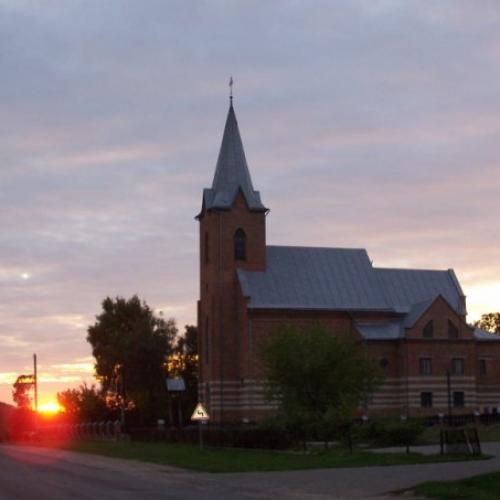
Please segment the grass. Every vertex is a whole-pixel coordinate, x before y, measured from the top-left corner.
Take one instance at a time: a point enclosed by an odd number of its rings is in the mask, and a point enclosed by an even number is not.
[[[479,425],[478,428],[479,437],[481,442],[485,442],[500,441],[500,425],[494,424],[496,425]],[[424,432],[421,436],[419,440],[422,444],[439,444],[439,439],[440,434],[439,425],[434,425],[436,426],[426,428]]]
[[[208,472],[238,472],[291,470],[350,467],[378,466],[433,463],[479,459],[462,455],[450,456],[395,453],[376,453],[355,451],[352,455],[347,450],[339,449],[307,454],[258,450],[207,448],[200,450],[196,445],[142,442],[79,442],[66,444],[61,447],[70,451],[89,453],[117,458],[130,459]]]
[[[462,480],[455,481],[425,482],[412,489],[412,492],[418,495],[433,498],[445,500],[457,499],[468,500],[497,500],[500,496],[500,472],[485,474],[476,476]]]

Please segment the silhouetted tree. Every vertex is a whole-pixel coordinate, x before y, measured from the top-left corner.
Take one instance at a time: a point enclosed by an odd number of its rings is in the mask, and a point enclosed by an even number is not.
[[[32,401],[31,393],[34,387],[34,379],[33,375],[19,375],[13,385],[13,391],[12,395],[14,401],[19,408],[27,409],[31,409]]]
[[[186,386],[186,391],[177,395],[172,394],[172,398],[176,398],[181,401],[183,418],[186,420],[192,412],[198,400],[198,359],[197,336],[197,330],[196,326],[190,325],[186,325],[185,330],[183,335],[178,337],[172,354],[168,360],[168,373],[169,377],[182,377]]]
[[[129,409],[135,408],[141,424],[151,421],[159,416],[166,415],[166,365],[167,357],[172,354],[173,348],[172,344],[177,332],[174,319],[165,320],[161,317],[156,317],[150,307],[135,295],[129,299],[118,297],[114,299],[107,297],[102,303],[103,312],[96,317],[96,323],[88,328],[87,340],[92,346],[92,352],[96,360],[95,370],[105,392],[116,395],[115,402]]]
[[[480,319],[474,323],[475,327],[500,335],[500,312],[491,313],[483,314]]]
[[[98,421],[105,420],[112,417],[112,409],[106,403],[105,395],[94,385],[89,386],[85,383],[74,389],[68,389],[57,394],[57,398],[60,405],[64,407],[66,415],[71,419],[82,422],[87,421]]]

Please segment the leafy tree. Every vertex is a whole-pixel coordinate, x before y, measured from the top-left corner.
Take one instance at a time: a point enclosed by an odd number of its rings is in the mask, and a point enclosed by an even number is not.
[[[12,392],[13,399],[19,408],[27,409],[31,409],[32,399],[31,392],[34,388],[35,381],[33,375],[19,375],[13,385],[13,394]]]
[[[111,410],[106,403],[106,399],[102,391],[98,390],[95,385],[88,386],[85,382],[76,389],[68,389],[57,394],[58,403],[63,406],[67,415],[71,418],[80,422],[89,421],[99,421],[108,419],[112,417]]]
[[[344,424],[353,417],[360,403],[375,390],[381,380],[381,374],[379,368],[367,355],[365,350],[347,335],[335,336],[319,325],[301,330],[297,328],[285,326],[278,329],[261,343],[259,355],[267,385],[269,399],[278,402],[289,423],[289,428],[297,434],[305,432],[307,428],[318,437],[319,432],[331,433],[335,427]]]
[[[161,317],[156,317],[150,307],[135,295],[129,299],[118,297],[114,299],[107,297],[102,303],[102,312],[96,318],[96,323],[88,328],[87,340],[92,346],[92,352],[96,360],[95,369],[104,391],[115,397],[114,401],[130,409],[135,408],[141,424],[165,414],[166,392],[165,382],[167,357],[172,353],[172,344],[177,332],[174,319],[165,320]]]
[[[198,376],[197,372],[198,368],[197,326],[190,325],[186,325],[185,330],[183,335],[178,337],[172,354],[168,360],[168,373],[169,377],[183,377],[186,387],[186,391],[176,396],[172,395],[172,398],[176,397],[181,401],[182,413],[185,418],[194,408],[198,399]]]
[[[475,327],[500,335],[500,312],[491,313],[483,314],[480,319],[474,323]]]

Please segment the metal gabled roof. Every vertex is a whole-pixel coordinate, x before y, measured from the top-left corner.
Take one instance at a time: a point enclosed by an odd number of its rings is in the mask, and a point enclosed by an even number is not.
[[[414,304],[404,319],[404,328],[412,328],[415,324],[433,303],[437,297],[435,297],[428,300]]]
[[[391,310],[381,291],[366,251],[361,249],[268,246],[266,250],[267,267],[265,272],[237,270],[243,294],[250,299],[249,308],[340,310],[358,311],[363,310]]]
[[[388,300],[396,310],[409,313],[412,307],[416,304],[433,299],[441,295],[458,314],[465,314],[462,298],[463,294],[454,274],[451,270],[424,270],[408,269],[374,268],[374,271],[377,275],[381,283],[382,289]]]
[[[474,336],[476,340],[481,341],[500,341],[500,335],[487,331],[483,330],[479,328],[475,328],[474,331]]]
[[[354,326],[364,340],[397,340],[405,337],[404,329],[401,321],[391,321],[384,323],[369,323],[355,322]]]
[[[241,192],[249,209],[253,211],[267,211],[266,207],[262,204],[259,192],[254,190],[244,151],[237,121],[233,106],[231,102],[227,117],[213,181],[211,189],[204,189],[202,210],[219,209],[226,210],[231,207],[237,194]]]
[[[462,303],[462,291],[448,271],[440,271],[374,268],[365,249],[355,249],[300,247],[268,246],[266,250],[267,267],[265,272],[246,271],[239,269],[237,273],[243,294],[248,298],[248,308],[253,309],[289,309],[391,312],[397,315],[405,315],[404,326],[411,327],[415,322],[440,294],[458,314],[464,314]]]

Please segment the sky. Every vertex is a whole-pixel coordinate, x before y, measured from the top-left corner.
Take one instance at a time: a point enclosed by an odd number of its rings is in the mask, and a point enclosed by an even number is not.
[[[38,353],[41,401],[52,399],[57,391],[93,380],[93,358],[85,336],[106,297],[138,295],[157,311],[176,319],[179,329],[195,321],[198,286],[198,227],[194,218],[201,206],[201,190],[211,184],[228,106],[228,76],[234,77],[234,103],[253,181],[270,213],[267,219],[267,241],[272,244],[366,248],[375,265],[455,270],[468,300],[469,322],[500,307],[500,6],[496,0],[392,1],[256,1],[0,0],[0,401],[11,401],[11,385],[18,374],[31,372],[32,353]]]

